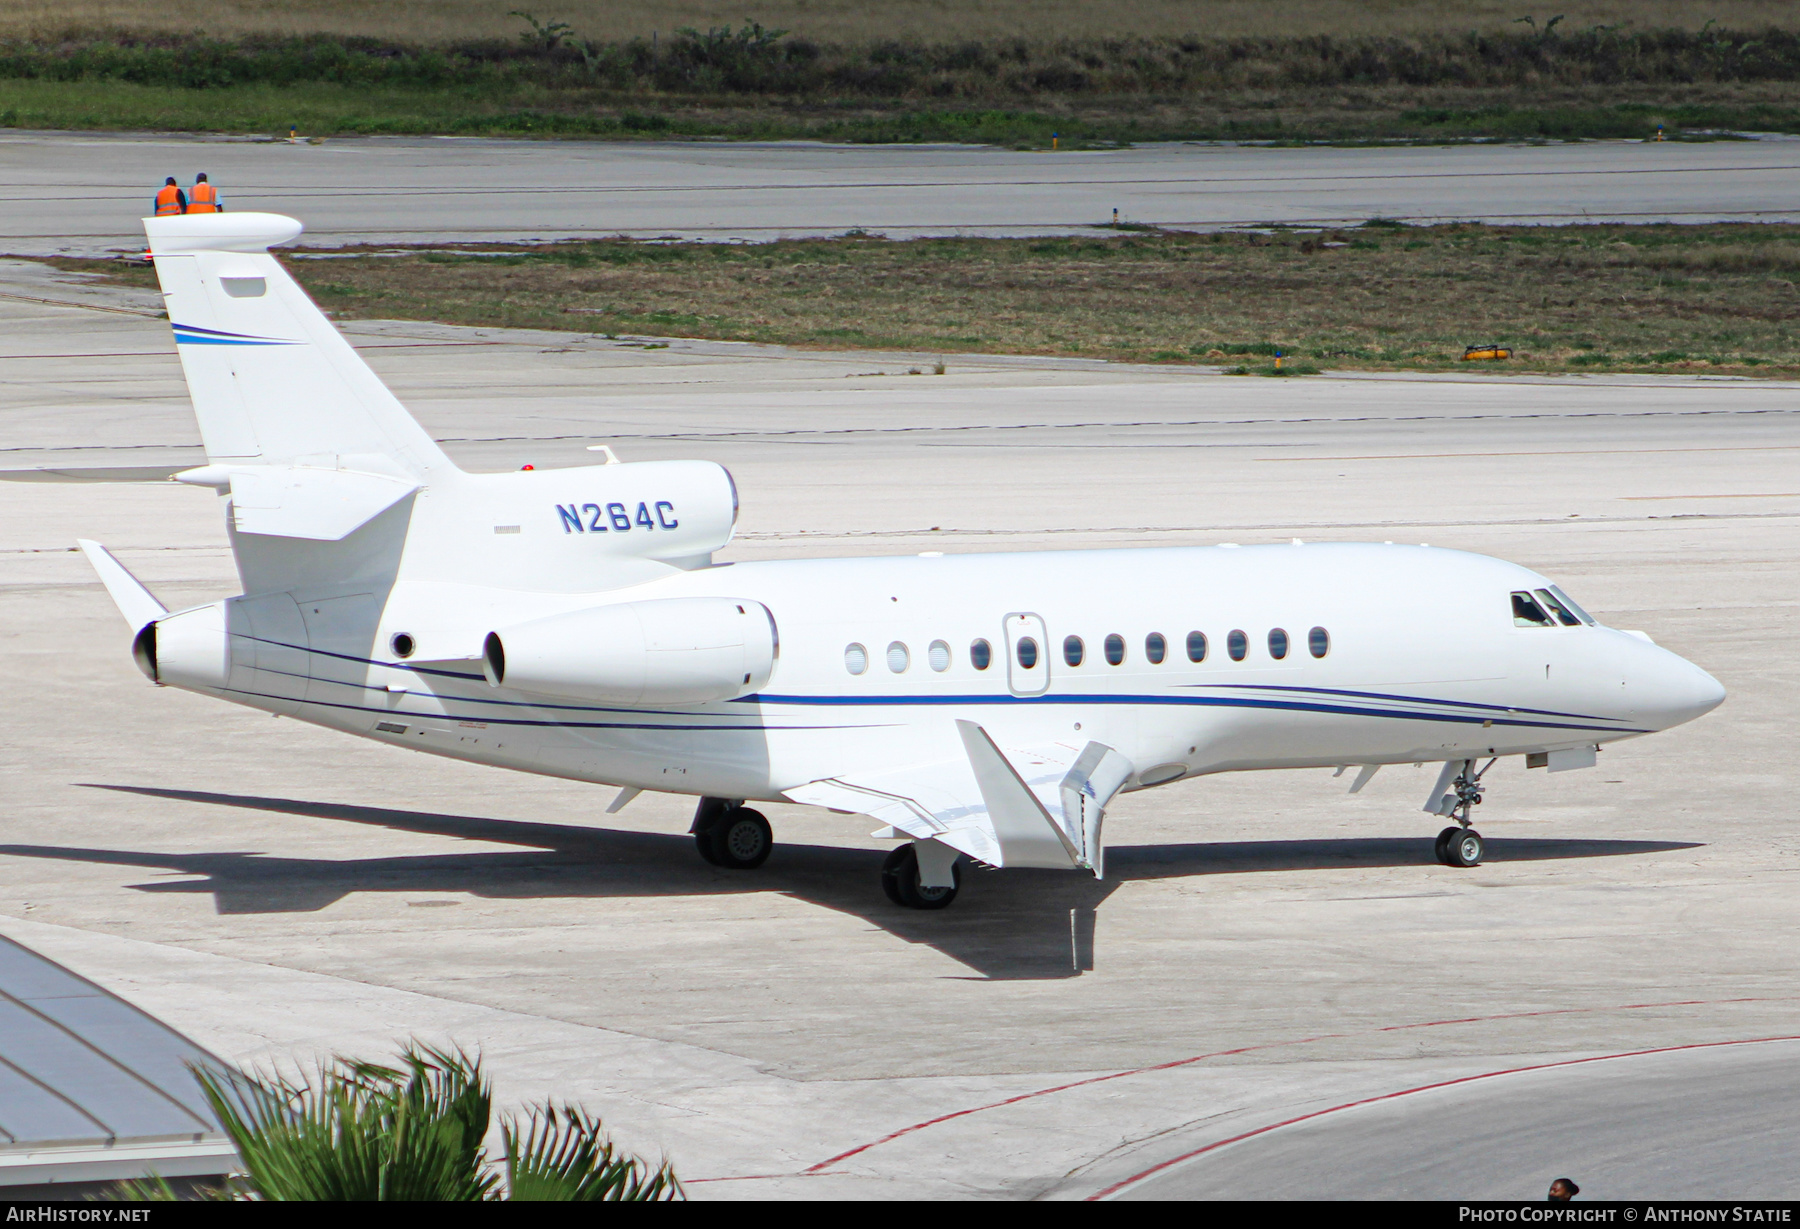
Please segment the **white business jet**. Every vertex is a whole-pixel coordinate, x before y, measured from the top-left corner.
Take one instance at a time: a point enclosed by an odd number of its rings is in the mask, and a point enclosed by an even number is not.
[[[646,789],[699,796],[692,832],[707,863],[750,871],[770,855],[770,825],[746,801],[789,801],[871,816],[897,845],[881,872],[887,895],[905,907],[941,909],[956,896],[962,865],[1103,870],[1102,815],[1115,794],[1221,771],[1313,767],[1356,768],[1352,793],[1385,764],[1442,764],[1424,810],[1447,819],[1436,852],[1450,866],[1478,864],[1483,840],[1470,824],[1488,766],[1508,755],[1554,771],[1594,765],[1599,746],[1686,723],[1719,705],[1725,692],[1707,673],[1638,634],[1601,627],[1548,578],[1491,557],[1393,544],[1181,548],[714,563],[735,530],[737,491],[725,468],[691,460],[474,475],[455,467],[266,250],[300,235],[300,223],[274,214],[234,213],[144,220],[209,463],[172,476],[220,494],[244,595],[170,613],[98,543],[80,543],[131,627],[135,660],[153,681],[417,751],[621,788],[609,814]]]

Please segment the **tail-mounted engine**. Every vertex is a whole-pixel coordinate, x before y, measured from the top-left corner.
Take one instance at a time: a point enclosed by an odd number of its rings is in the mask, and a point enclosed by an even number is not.
[[[142,627],[134,641],[132,651],[138,665],[145,675],[157,683],[192,688],[220,688],[226,686],[231,670],[230,638],[227,632],[226,602],[218,602],[165,616]]]
[[[779,654],[778,634],[772,614],[758,602],[728,598],[691,597],[614,604],[574,611],[492,632],[484,638],[482,667],[490,685],[537,694],[626,704],[683,705],[727,700],[755,692],[767,683]]]

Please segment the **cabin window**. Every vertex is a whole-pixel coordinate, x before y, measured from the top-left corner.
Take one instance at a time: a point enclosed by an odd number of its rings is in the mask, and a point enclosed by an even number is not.
[[[1283,628],[1274,628],[1269,631],[1267,640],[1269,653],[1274,660],[1283,660],[1289,651],[1289,635]]]
[[[862,675],[868,667],[868,656],[865,647],[858,643],[852,643],[845,648],[844,655],[845,666],[848,672],[853,675]]]
[[[1552,585],[1548,591],[1559,600],[1565,608],[1574,614],[1582,623],[1592,626],[1596,622],[1592,616],[1576,603],[1559,587]]]
[[[1027,636],[1019,639],[1016,646],[1016,655],[1018,663],[1022,669],[1031,669],[1035,667],[1038,661],[1039,647],[1034,638]]]
[[[1228,635],[1228,654],[1233,661],[1243,661],[1247,654],[1247,635],[1241,630],[1234,629]]]
[[[1147,660],[1152,664],[1160,664],[1164,661],[1166,654],[1166,641],[1163,635],[1159,633],[1151,633],[1145,639],[1145,652]]]
[[[1330,650],[1330,639],[1328,631],[1322,627],[1313,627],[1308,634],[1308,645],[1311,655],[1316,658],[1324,658]]]
[[[991,645],[984,639],[977,639],[970,645],[970,661],[974,668],[979,671],[988,669],[992,659]]]
[[[1084,645],[1082,640],[1079,636],[1070,635],[1063,641],[1063,655],[1067,665],[1073,667],[1080,666],[1084,658]]]
[[[951,663],[951,651],[946,641],[936,640],[931,643],[928,649],[928,662],[932,670],[940,673],[946,671]]]
[[[1534,592],[1541,604],[1555,615],[1564,626],[1574,627],[1580,625],[1580,620],[1567,608],[1565,604],[1559,601],[1549,589],[1539,589]]]
[[[1105,658],[1109,665],[1117,666],[1123,663],[1125,656],[1125,643],[1121,635],[1115,634],[1109,634],[1105,639],[1103,647]]]
[[[1206,658],[1208,646],[1207,638],[1203,632],[1197,631],[1191,631],[1186,637],[1186,649],[1189,660],[1195,663],[1203,662]]]
[[[1511,594],[1513,621],[1516,627],[1556,627],[1555,621],[1538,603],[1528,591],[1518,591]]]
[[[894,641],[888,646],[886,656],[888,668],[892,672],[897,674],[905,672],[908,668],[910,663],[910,656],[908,648],[903,642]]]

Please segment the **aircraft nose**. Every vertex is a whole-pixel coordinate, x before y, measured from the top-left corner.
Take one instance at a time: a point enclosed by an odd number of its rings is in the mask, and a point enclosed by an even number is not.
[[[1658,728],[1667,728],[1694,720],[1718,707],[1727,695],[1721,683],[1702,668],[1672,653],[1663,652],[1648,674],[1643,715],[1651,717]]]

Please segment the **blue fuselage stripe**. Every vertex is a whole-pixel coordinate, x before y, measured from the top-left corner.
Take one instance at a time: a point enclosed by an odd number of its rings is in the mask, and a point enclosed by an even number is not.
[[[965,694],[934,696],[823,696],[755,694],[729,702],[762,706],[890,707],[943,706],[978,707],[1017,705],[1137,706],[1257,709],[1459,724],[1622,734],[1649,734],[1654,730],[1605,723],[1621,719],[1468,702],[1355,691],[1248,684],[1182,684],[1234,690],[1256,689],[1353,698],[1389,699],[1397,703],[1472,708],[1478,712],[1437,712],[1382,708],[1356,704],[1224,695],[1218,696],[1072,693],[1020,696],[1008,694]],[[486,715],[431,714],[310,700],[294,702],[404,717],[481,722],[490,725],[676,730],[828,729],[836,726],[709,725],[666,723],[592,722],[508,718]],[[445,708],[454,703],[579,713],[609,713],[672,716],[667,709],[560,704],[432,694]],[[247,640],[355,664],[379,666],[470,681],[481,680],[482,676],[381,661],[242,635]],[[272,674],[367,690],[365,683],[268,670]],[[732,713],[681,713],[689,722],[732,717]],[[1538,720],[1534,717],[1567,718],[1562,721]],[[294,697],[264,696],[268,699],[290,699]]]

